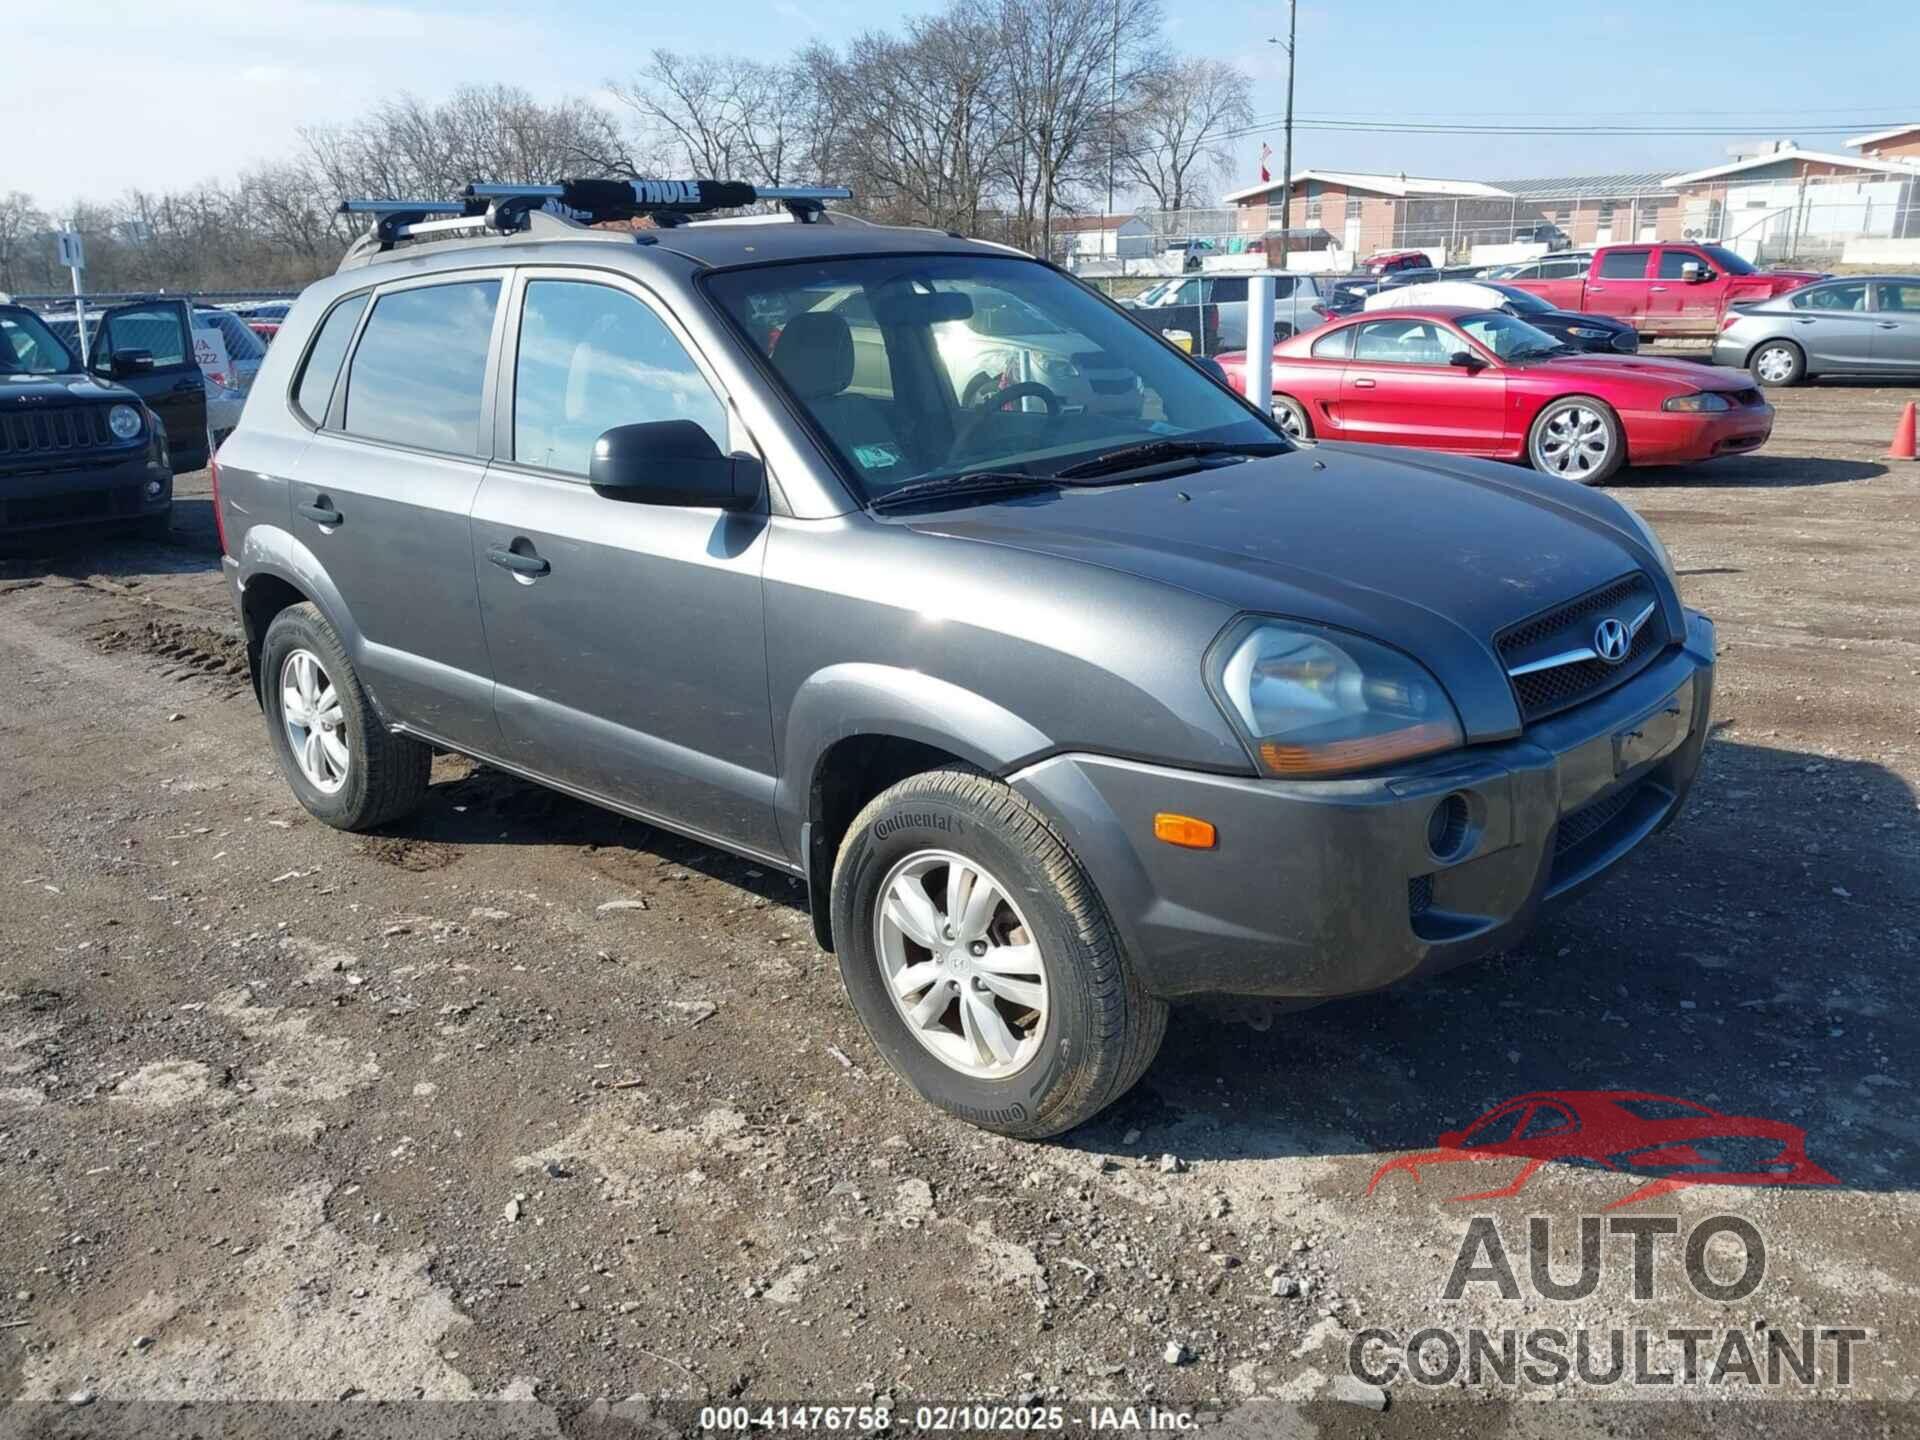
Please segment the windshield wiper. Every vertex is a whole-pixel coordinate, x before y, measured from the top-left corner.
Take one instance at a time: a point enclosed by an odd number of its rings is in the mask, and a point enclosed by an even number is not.
[[[1056,471],[1056,478],[1070,480],[1109,475],[1184,459],[1218,455],[1265,456],[1288,453],[1295,447],[1283,441],[1231,442],[1167,439],[1159,439],[1116,449]]]
[[[935,500],[970,498],[1002,495],[1034,490],[1056,488],[1059,482],[1052,476],[1016,472],[975,471],[954,475],[932,477],[910,482],[870,500],[871,508],[882,510]]]

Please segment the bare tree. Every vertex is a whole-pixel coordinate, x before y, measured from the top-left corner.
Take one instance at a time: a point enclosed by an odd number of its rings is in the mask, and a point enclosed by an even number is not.
[[[1113,114],[1131,107],[1140,78],[1153,70],[1160,19],[1158,0],[995,0],[994,12],[1006,85],[1005,118],[1013,142],[1007,150],[1006,177],[1025,244],[1044,253],[1051,248],[1052,215],[1070,205],[1074,189],[1088,186],[1106,159]]]
[[[1225,167],[1228,132],[1251,121],[1253,111],[1250,79],[1237,65],[1216,58],[1192,57],[1141,78],[1137,100],[1115,138],[1121,172],[1153,196],[1161,210],[1182,210],[1207,199],[1199,187]]]
[[[17,190],[0,195],[0,291],[22,290],[44,283],[48,265],[34,264],[28,252],[30,246],[38,242],[50,250],[53,242],[50,237],[53,226],[49,218],[38,209],[30,195]]]
[[[805,90],[807,51],[789,65],[774,65],[733,57],[690,55],[659,49],[635,76],[609,82],[608,89],[630,112],[637,139],[645,152],[662,155],[670,165],[700,177],[752,179],[775,184],[790,179],[808,156],[810,118],[817,105]]]

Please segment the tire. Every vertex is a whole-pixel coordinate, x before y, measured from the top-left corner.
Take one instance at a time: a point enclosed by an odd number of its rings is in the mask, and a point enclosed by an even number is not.
[[[1009,787],[976,771],[955,768],[926,772],[899,782],[870,802],[850,826],[836,861],[830,898],[842,980],[867,1032],[888,1063],[930,1104],[982,1128],[1020,1139],[1039,1139],[1072,1129],[1106,1108],[1134,1085],[1158,1052],[1166,1028],[1167,1004],[1144,990],[1087,875],[1039,813]],[[917,944],[889,918],[916,907],[899,905],[900,890],[917,885],[929,908],[909,922],[940,944],[955,861],[978,877],[959,905],[964,923],[984,882],[1000,893],[981,902],[991,914],[970,929],[963,923],[948,954]],[[968,1015],[968,994],[1001,1016],[999,1040],[1019,1046],[1012,1055],[998,1056],[985,1028]],[[904,973],[907,966],[927,967],[939,977],[924,985]],[[917,1008],[928,1017],[916,1026],[908,1014]]]
[[[367,830],[408,814],[420,806],[428,786],[432,749],[422,742],[391,733],[377,716],[332,626],[310,602],[283,609],[269,625],[261,650],[259,686],[271,743],[284,775],[303,806],[323,823],[347,831]],[[287,689],[301,693],[296,677],[310,661],[319,677],[310,687],[318,725],[289,724]],[[304,761],[295,754],[295,732],[317,739],[318,754],[301,747],[311,758]]]
[[[1749,356],[1748,367],[1757,384],[1770,388],[1786,388],[1800,384],[1806,378],[1806,357],[1800,347],[1791,340],[1770,340],[1759,345]]]
[[[1585,485],[1603,485],[1626,463],[1627,455],[1623,429],[1615,412],[1603,402],[1590,396],[1578,395],[1556,399],[1542,409],[1529,430],[1527,458],[1535,470]]]
[[[1311,419],[1305,407],[1291,396],[1276,393],[1272,398],[1271,414],[1291,438],[1309,442],[1315,438]]]

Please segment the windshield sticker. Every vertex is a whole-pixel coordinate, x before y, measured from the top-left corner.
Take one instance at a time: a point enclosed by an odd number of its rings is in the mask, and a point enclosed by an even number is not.
[[[870,445],[856,446],[853,453],[856,460],[865,469],[870,470],[890,468],[900,462],[900,453],[891,445]]]

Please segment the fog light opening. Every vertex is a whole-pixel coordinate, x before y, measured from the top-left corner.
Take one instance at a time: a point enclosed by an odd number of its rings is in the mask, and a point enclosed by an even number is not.
[[[1461,792],[1453,792],[1442,798],[1431,812],[1427,827],[1428,850],[1436,860],[1449,863],[1464,857],[1471,847],[1473,836],[1471,809],[1467,796]]]
[[[163,493],[164,487],[163,483],[156,479],[146,481],[146,493],[149,498],[157,498]]]

